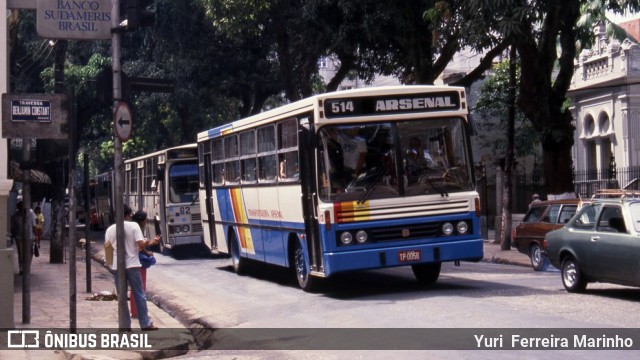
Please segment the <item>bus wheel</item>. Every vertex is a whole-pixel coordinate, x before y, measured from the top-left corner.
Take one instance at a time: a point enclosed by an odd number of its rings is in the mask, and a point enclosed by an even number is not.
[[[299,241],[295,241],[294,262],[294,267],[297,281],[299,286],[306,292],[313,292],[317,290],[318,284],[320,280],[310,275],[310,268],[305,259],[304,251]]]
[[[436,282],[439,276],[441,268],[441,262],[436,263],[420,264],[412,265],[412,269],[415,276],[419,283],[423,285],[430,285]]]
[[[244,274],[246,260],[241,257],[240,248],[238,241],[235,236],[232,230],[229,237],[230,248],[232,263],[233,268],[236,274],[240,275]]]

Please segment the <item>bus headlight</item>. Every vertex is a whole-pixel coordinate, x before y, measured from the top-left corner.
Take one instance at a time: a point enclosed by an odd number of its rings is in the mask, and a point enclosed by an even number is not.
[[[453,229],[454,229],[452,224],[448,222],[447,222],[442,225],[442,231],[444,235],[450,235],[453,233]]]
[[[183,225],[181,231],[184,233],[188,233],[189,231],[189,225]]]
[[[350,244],[353,240],[353,237],[351,233],[347,231],[345,231],[340,235],[340,239],[343,244],[346,245]]]
[[[456,226],[456,228],[459,234],[465,234],[468,230],[468,224],[464,221],[459,221]]]
[[[356,233],[356,241],[359,243],[363,243],[367,241],[368,237],[367,233],[365,231],[361,230]]]

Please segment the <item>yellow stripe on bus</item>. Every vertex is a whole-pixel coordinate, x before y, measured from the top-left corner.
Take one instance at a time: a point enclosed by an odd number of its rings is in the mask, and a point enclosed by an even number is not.
[[[235,188],[237,189],[230,189],[230,195],[236,223],[244,225],[248,225],[248,218],[244,204],[241,189]],[[238,234],[241,248],[251,254],[255,254],[255,250],[249,226],[238,226]]]
[[[370,220],[370,211],[369,200],[358,204],[357,200],[352,202],[343,202],[334,204],[336,214],[336,218],[338,223],[343,223],[359,221],[365,221]]]

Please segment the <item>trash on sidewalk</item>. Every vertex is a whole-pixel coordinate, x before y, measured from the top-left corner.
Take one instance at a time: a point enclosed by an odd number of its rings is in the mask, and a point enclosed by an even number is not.
[[[85,299],[87,300],[94,301],[113,301],[117,300],[117,296],[115,293],[108,291],[102,291],[98,293],[95,293],[91,296]]]

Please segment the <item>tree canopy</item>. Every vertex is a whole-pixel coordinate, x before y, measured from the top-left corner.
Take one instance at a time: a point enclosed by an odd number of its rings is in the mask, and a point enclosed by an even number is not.
[[[180,1],[156,0],[155,26],[122,33],[122,67],[127,76],[174,80],[175,88],[171,94],[133,91],[129,100],[134,113],[134,138],[125,144],[125,156],[133,156],[160,148],[195,141],[196,132],[320,92],[335,90],[344,79],[354,76],[369,82],[379,75],[396,76],[402,84],[432,84],[442,75],[456,53],[465,50],[484,54],[478,66],[454,84],[469,86],[484,74],[510,44],[516,47],[520,61],[518,105],[540,138],[543,147],[549,193],[572,190],[570,149],[573,144],[572,118],[565,105],[578,44],[589,44],[592,20],[603,18],[607,11],[638,10],[638,1],[536,0],[530,1],[498,0],[379,0],[202,0]],[[65,85],[75,87],[80,118],[80,146],[96,152],[95,171],[108,167],[113,135],[108,83],[103,76],[110,71],[110,48],[108,42],[68,41],[64,58]],[[11,89],[17,92],[52,92],[55,81],[53,50],[48,41],[35,36],[35,17],[32,10],[11,13]],[[324,57],[336,58],[338,66],[334,77],[323,82],[319,77],[318,60]]]

